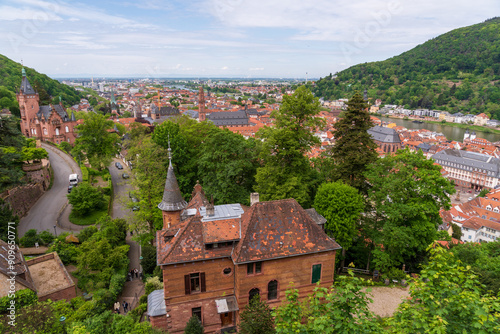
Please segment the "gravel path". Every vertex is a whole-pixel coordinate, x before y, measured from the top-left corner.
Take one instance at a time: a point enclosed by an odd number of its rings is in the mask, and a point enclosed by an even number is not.
[[[409,292],[408,288],[396,287],[371,287],[370,297],[374,300],[369,306],[370,310],[379,316],[383,317],[387,317],[392,316],[396,309],[403,299],[409,297]]]

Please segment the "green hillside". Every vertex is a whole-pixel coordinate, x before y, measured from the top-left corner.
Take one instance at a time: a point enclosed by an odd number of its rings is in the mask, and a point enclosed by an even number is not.
[[[68,106],[76,104],[80,101],[81,95],[73,88],[48,77],[47,75],[41,74],[30,68],[25,67],[28,79],[35,90],[39,93],[41,106],[51,103],[59,103],[59,95],[64,105]],[[17,63],[0,54],[0,109],[9,108],[15,115],[19,116],[19,106],[17,102],[15,94],[20,85],[22,77],[21,74],[22,68],[21,64]]]
[[[317,81],[311,88],[316,95],[328,99],[349,97],[357,90],[362,92],[367,88],[369,99],[381,99],[383,104],[395,104],[404,105],[409,108],[430,108],[454,112],[488,113],[496,119],[500,119],[500,18],[493,18],[482,23],[454,30],[430,40],[398,56],[379,62],[359,64],[337,73],[337,77],[330,75]]]

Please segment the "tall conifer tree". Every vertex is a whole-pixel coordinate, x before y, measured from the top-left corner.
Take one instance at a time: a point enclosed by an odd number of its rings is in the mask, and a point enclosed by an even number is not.
[[[364,174],[368,165],[376,160],[378,156],[376,150],[377,146],[368,132],[367,132],[373,125],[367,110],[368,106],[360,93],[356,92],[347,104],[347,109],[342,118],[338,122],[334,124],[335,131],[334,135],[336,140],[331,152],[335,165],[333,179],[340,180],[360,190],[364,189],[365,181]]]

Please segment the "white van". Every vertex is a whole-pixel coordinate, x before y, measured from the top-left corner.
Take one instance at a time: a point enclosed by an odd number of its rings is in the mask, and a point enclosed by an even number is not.
[[[74,186],[78,184],[79,180],[79,175],[77,174],[70,174],[69,177],[69,184]]]

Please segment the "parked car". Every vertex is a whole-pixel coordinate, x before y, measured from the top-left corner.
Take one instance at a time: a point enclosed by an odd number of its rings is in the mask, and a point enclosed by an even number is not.
[[[138,203],[139,201],[135,196],[131,195],[130,196],[130,197],[133,203]],[[136,211],[139,210],[139,206],[136,204],[134,204],[132,208],[132,211]]]
[[[128,179],[129,177],[130,176],[126,173],[122,173],[122,178],[124,179]]]
[[[122,170],[123,168],[123,167],[120,162],[116,162],[115,165],[117,169]]]
[[[70,184],[68,187],[68,193],[70,193],[74,187],[75,186]]]

